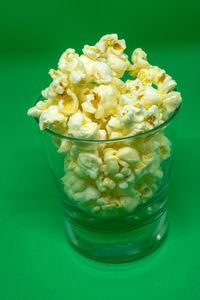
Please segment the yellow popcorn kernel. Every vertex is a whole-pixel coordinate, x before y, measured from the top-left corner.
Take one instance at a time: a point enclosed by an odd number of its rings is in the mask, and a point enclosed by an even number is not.
[[[116,86],[117,90],[118,89],[121,94],[124,94],[126,91],[126,83],[118,78],[114,77],[112,79],[112,84]]]
[[[117,105],[117,100],[119,97],[119,92],[115,86],[111,85],[99,85],[99,86],[94,88],[94,92],[98,95],[96,97],[97,101],[97,104],[99,101],[98,107],[96,111],[95,116],[98,120],[99,119],[107,117],[111,115],[115,112]]]
[[[65,116],[69,116],[75,113],[78,109],[78,100],[75,94],[69,89],[67,90],[67,94],[62,96],[61,100],[58,103],[58,108]]]

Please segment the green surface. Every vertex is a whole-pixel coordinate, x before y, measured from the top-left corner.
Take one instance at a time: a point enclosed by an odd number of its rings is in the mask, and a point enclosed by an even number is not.
[[[136,2],[130,1],[119,3],[115,1],[89,2],[43,1],[12,1],[1,1],[0,21],[2,38],[0,50],[1,110],[1,177],[0,226],[1,235],[0,242],[0,300],[23,300],[98,299],[191,299],[195,300],[200,298],[200,222],[199,213],[200,209],[199,176],[200,165],[199,156],[200,137],[199,120],[200,101],[199,96],[200,40],[199,36],[200,22],[199,14],[200,2],[196,0],[186,1],[168,1],[164,5],[157,1],[153,4],[149,1]],[[178,83],[178,89],[182,94],[184,103],[180,113],[180,121],[169,196],[169,208],[170,230],[166,241],[156,252],[139,261],[122,265],[108,265],[91,261],[76,253],[68,244],[65,239],[62,209],[54,182],[51,176],[34,120],[26,116],[26,111],[34,102],[42,90],[50,81],[47,72],[50,67],[55,67],[60,54],[69,46],[80,50],[84,43],[93,44],[104,34],[116,32],[127,40],[128,55],[134,47],[142,47],[148,52],[150,62],[164,68]]]

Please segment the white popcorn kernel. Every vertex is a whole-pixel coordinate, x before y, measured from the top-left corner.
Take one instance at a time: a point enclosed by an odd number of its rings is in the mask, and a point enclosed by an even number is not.
[[[72,172],[68,172],[62,179],[64,185],[65,185],[67,192],[69,192],[70,195],[74,195],[72,194],[83,191],[86,187],[86,181],[82,178],[81,178]]]
[[[28,110],[28,115],[31,116],[36,117],[40,117],[44,110],[45,111],[49,106],[49,102],[48,104],[47,100],[43,101],[40,101],[36,103],[36,105]]]
[[[51,106],[48,108],[41,114],[39,122],[40,129],[43,130],[46,128],[59,133],[63,133],[66,129],[67,118],[62,114],[58,111],[58,107],[56,106]]]
[[[122,206],[123,207],[128,211],[132,212],[137,206],[138,206],[140,197],[138,192],[136,191],[134,191],[134,195],[131,197],[126,196],[120,197],[120,202]]]
[[[172,80],[171,76],[167,75],[164,80],[165,81],[159,82],[158,83],[158,90],[162,93],[166,94],[172,91],[177,84],[176,83],[174,80]]]
[[[99,99],[97,93],[96,93],[93,91],[92,93],[86,96],[86,101],[82,103],[82,105],[83,111],[94,114],[96,111],[99,103]]]
[[[112,81],[112,77],[114,74],[111,70],[108,64],[104,62],[96,62],[95,64],[94,81],[96,81],[98,83],[103,84],[110,83]]]
[[[179,92],[171,92],[169,93],[164,97],[163,102],[163,106],[167,111],[169,113],[173,112],[180,104],[182,100],[181,96]]]
[[[105,149],[104,150],[104,161],[107,166],[107,169],[109,173],[113,174],[118,173],[119,169],[118,159],[117,155],[117,151],[111,148],[107,148]]]
[[[86,187],[86,181],[84,179],[80,178],[77,177],[76,181],[74,183],[71,188],[74,193],[83,191]]]
[[[98,41],[100,42],[97,42],[95,46],[100,50],[100,52],[104,54],[108,49],[109,48],[113,46],[116,41],[117,43],[118,39],[118,35],[116,34],[108,34],[101,37],[102,38]],[[121,42],[124,43],[117,48],[119,48],[123,47],[123,46],[125,47],[125,43]],[[124,49],[122,48],[122,52],[125,48]]]
[[[130,64],[128,60],[128,56],[125,54],[121,54],[120,56],[115,54],[115,53],[110,52],[107,56],[107,61],[111,69],[116,73],[116,77],[121,78],[124,74],[125,70],[126,71]]]
[[[72,145],[72,143],[70,141],[63,139],[61,141],[60,147],[59,145],[58,153],[67,154],[70,152]]]
[[[147,56],[147,54],[140,48],[138,48],[134,50],[132,54],[131,61],[132,61],[134,65],[132,65],[129,67],[130,73],[133,77],[136,77],[139,71],[143,68],[148,68],[149,66],[149,64],[146,58]]]
[[[119,130],[121,127],[120,121],[116,118],[111,116],[111,117],[108,123],[109,127],[114,130]]]
[[[108,116],[113,114],[113,112],[115,112],[117,105],[117,100],[119,96],[119,92],[114,85],[101,85],[97,87],[95,87],[94,91],[97,95],[98,100],[99,98],[99,102],[95,115],[95,117],[98,119],[104,118]]]
[[[60,100],[61,96],[63,96],[66,92],[66,90],[69,86],[69,82],[67,74],[65,74],[58,70],[57,71],[52,69],[49,72],[50,75],[53,79],[49,87],[42,91],[42,93],[43,97],[48,99],[48,102],[54,105],[56,103]]]
[[[123,106],[125,105],[132,104],[136,102],[137,102],[138,99],[137,99],[136,95],[135,95],[131,93],[129,93],[121,95],[119,102],[119,104]]]
[[[120,189],[127,189],[128,187],[128,183],[125,181],[123,181],[119,183],[118,186]]]
[[[63,72],[65,73],[65,72],[69,75],[69,79],[72,83],[76,84],[87,81],[87,76],[86,71],[82,62],[79,58],[78,54],[76,54],[74,49],[67,49],[62,55],[60,59],[58,64],[58,68]]]
[[[79,130],[82,124],[84,119],[84,115],[80,112],[76,112],[78,113],[72,114],[74,115],[70,117],[68,123],[68,127],[73,130]]]
[[[98,48],[94,46],[85,45],[83,49],[82,50],[85,56],[89,57],[91,59],[95,60],[99,58],[100,54],[100,52]]]
[[[89,186],[85,189],[84,193],[85,191],[85,197],[86,201],[95,200],[97,200],[99,198],[100,194],[98,190],[93,186]]]
[[[73,137],[81,139],[91,139],[97,137],[98,131],[98,127],[97,123],[93,122],[83,114],[80,112],[78,112],[71,117],[70,118],[68,124],[69,129],[68,130],[68,134],[72,136]]]
[[[100,175],[96,181],[96,184],[100,192],[105,192],[107,190],[112,190],[116,187],[116,183],[110,178],[108,177],[104,177],[102,174],[101,177]]]
[[[140,178],[141,177],[147,173],[146,169],[146,165],[141,161],[138,162],[138,163],[134,165],[134,172],[136,176],[136,177]]]
[[[171,144],[168,138],[163,135],[159,135],[158,137],[158,141],[160,144],[160,157],[164,160],[165,160],[170,157]]]
[[[83,152],[79,154],[78,159],[77,161],[80,168],[84,174],[88,176],[92,179],[96,179],[99,172],[100,164],[101,166],[102,161],[99,157],[91,153],[85,153]]]
[[[140,161],[140,157],[138,151],[136,149],[129,147],[124,147],[120,149],[119,149],[117,153],[118,157],[122,160],[126,161],[127,163],[131,165],[136,163]]]
[[[84,55],[82,55],[81,54],[80,59],[84,66],[87,74],[88,82],[95,82],[99,84],[107,84],[111,82],[112,80],[112,76],[116,75],[115,74],[106,62],[96,61],[95,61]]]
[[[160,97],[159,91],[150,86],[146,86],[141,96],[140,100],[144,106],[145,107],[149,108],[150,106],[155,105],[159,106],[162,102],[161,95]]]
[[[106,140],[107,138],[107,134],[105,130],[101,129],[99,131],[99,139],[102,140]]]
[[[153,193],[149,186],[144,182],[144,183],[139,184],[137,188],[137,189],[144,199],[142,200],[145,201],[146,199],[147,198],[151,198],[153,195]]]
[[[156,105],[152,105],[147,111],[146,109],[145,115],[145,119],[149,126],[150,126],[149,129],[151,129],[158,126],[159,124],[160,126],[160,113],[158,107]]]
[[[136,123],[144,121],[145,114],[145,110],[141,103],[142,102],[137,102],[133,104],[124,105],[120,111],[120,120],[121,124],[128,128],[129,128]]]
[[[118,139],[123,137],[123,134],[120,132],[114,131],[110,133],[109,136],[110,139]]]

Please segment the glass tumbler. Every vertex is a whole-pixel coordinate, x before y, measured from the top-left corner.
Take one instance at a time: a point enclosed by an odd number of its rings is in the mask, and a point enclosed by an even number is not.
[[[59,135],[47,129],[41,132],[43,142],[51,169],[62,200],[66,233],[69,243],[78,251],[89,258],[103,262],[118,263],[139,259],[156,249],[162,242],[166,236],[168,224],[167,217],[167,205],[168,189],[176,129],[176,121],[179,108],[177,108],[171,116],[160,126],[144,133],[119,139],[107,140],[83,140]],[[37,123],[40,121],[36,118]]]

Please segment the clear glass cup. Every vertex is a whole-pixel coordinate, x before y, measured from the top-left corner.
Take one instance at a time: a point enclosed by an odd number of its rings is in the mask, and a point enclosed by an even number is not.
[[[47,129],[41,132],[43,142],[51,169],[61,197],[64,210],[65,227],[68,240],[75,249],[87,257],[100,261],[114,263],[119,263],[139,259],[156,249],[162,242],[166,235],[168,226],[167,213],[167,201],[169,180],[176,132],[178,107],[170,117],[162,125],[147,132],[133,136],[114,140],[82,140],[59,135]],[[94,163],[90,158],[97,154],[100,159]],[[134,154],[135,149],[140,156],[139,162]],[[105,154],[111,152],[111,156]],[[39,119],[35,118],[38,124]],[[122,155],[125,150],[125,156]]]

